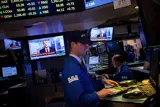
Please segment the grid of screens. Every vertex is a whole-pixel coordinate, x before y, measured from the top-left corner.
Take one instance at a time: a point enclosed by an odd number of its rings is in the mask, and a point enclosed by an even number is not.
[[[89,64],[94,65],[99,64],[99,56],[93,56],[89,57]]]
[[[7,67],[2,67],[2,76],[4,77],[8,77],[17,75],[17,70],[16,66],[11,66]]]
[[[90,34],[90,40],[93,41],[108,41],[112,40],[113,31],[113,27],[106,27],[104,28],[92,28]]]
[[[62,13],[69,13],[73,12],[80,11],[84,8],[84,6],[83,2],[79,2],[78,0],[0,0],[0,20],[13,19],[21,18],[36,17],[44,16],[49,15],[54,15]]]
[[[30,57],[31,60],[35,60],[39,59],[52,57],[63,56],[66,54],[65,49],[64,39],[63,36],[58,36],[54,37],[51,37],[38,39],[30,40],[28,41],[29,45]]]
[[[7,39],[4,39],[5,50],[6,49],[10,49],[14,50],[21,49],[21,42],[19,41]]]
[[[111,3],[114,1],[112,0],[84,0],[86,10],[87,9],[88,9],[92,8],[106,4]]]

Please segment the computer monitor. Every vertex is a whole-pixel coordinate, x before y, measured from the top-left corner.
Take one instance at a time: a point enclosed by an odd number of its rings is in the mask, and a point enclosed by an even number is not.
[[[17,75],[17,67],[15,66],[9,66],[5,67],[2,67],[2,77],[6,77],[15,76]]]
[[[111,3],[115,0],[84,0],[86,10],[87,9],[94,8],[95,7],[107,4]]]
[[[113,32],[113,27],[105,27],[103,28],[92,28],[90,32],[90,40],[93,41],[111,41],[112,40]]]
[[[89,63],[90,65],[94,65],[99,64],[99,56],[92,56],[90,57],[89,58]]]
[[[38,39],[30,40],[28,41],[30,54],[30,59],[32,60],[36,60],[40,59],[53,57],[62,56],[66,55],[65,47],[64,38],[63,36],[58,36],[54,37],[51,37]]]
[[[21,42],[19,41],[8,39],[4,39],[5,50],[6,49],[10,49],[14,50],[21,49]]]

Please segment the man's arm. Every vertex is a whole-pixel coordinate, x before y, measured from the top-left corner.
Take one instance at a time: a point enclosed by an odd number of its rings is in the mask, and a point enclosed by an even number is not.
[[[71,102],[79,105],[95,105],[99,103],[99,97],[97,93],[96,92],[90,93],[86,92],[85,89],[83,82],[84,82],[83,80],[83,76],[80,72],[79,74],[78,72],[74,70],[73,72],[77,72],[77,73],[75,73],[71,75],[69,76],[71,77],[66,78],[67,83],[65,91],[67,92]]]

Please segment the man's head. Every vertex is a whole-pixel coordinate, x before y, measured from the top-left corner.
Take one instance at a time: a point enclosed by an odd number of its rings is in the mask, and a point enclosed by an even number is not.
[[[100,29],[100,34],[104,34],[104,30],[102,29]]]
[[[69,53],[74,54],[80,57],[84,55],[85,55],[89,48],[88,42],[89,44],[89,39],[87,35],[85,33],[81,32],[77,32],[76,35],[72,36],[70,40],[71,52]]]
[[[43,43],[44,47],[47,48],[49,47],[49,41],[48,40],[44,40]]]
[[[112,63],[115,68],[119,68],[124,62],[124,59],[122,55],[117,54],[113,56],[112,59]]]

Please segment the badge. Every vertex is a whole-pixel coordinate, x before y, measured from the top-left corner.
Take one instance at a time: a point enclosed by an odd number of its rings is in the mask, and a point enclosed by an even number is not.
[[[76,76],[72,76],[68,78],[68,83],[71,83],[75,81],[79,80],[78,75],[74,75]]]

